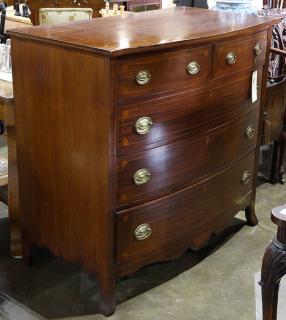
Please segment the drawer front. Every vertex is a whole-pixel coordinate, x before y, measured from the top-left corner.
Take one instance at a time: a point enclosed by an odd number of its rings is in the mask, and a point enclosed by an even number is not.
[[[224,166],[240,157],[256,147],[257,139],[257,132],[259,112],[259,108],[255,108],[242,119],[236,118],[230,123],[220,128],[218,128],[212,133],[204,136],[194,141],[185,140],[153,149],[127,157],[121,157],[118,161],[118,187],[117,202],[119,206],[133,205],[174,191],[211,174],[211,172],[217,171]]]
[[[214,56],[212,68],[213,76],[214,79],[232,74],[240,71],[246,69],[264,64],[266,51],[267,39],[267,30],[241,39],[217,43],[214,46]]]
[[[233,112],[245,114],[253,104],[252,103],[250,93],[252,72],[247,71],[238,75],[236,79],[226,79],[227,86],[220,81],[211,89],[194,94],[186,93],[167,98],[159,99],[145,103],[139,103],[126,106],[119,109],[118,133],[117,137],[118,141],[118,150],[119,154],[142,151],[168,143],[178,139],[195,136],[219,126],[226,122]],[[262,72],[262,67],[258,71],[258,84],[261,88]]]
[[[207,85],[210,75],[211,51],[211,46],[198,48],[177,52],[155,54],[149,57],[137,58],[121,61],[118,65],[118,90],[117,95],[120,102],[134,98],[147,97],[147,96],[184,88],[195,88]]]
[[[203,182],[174,194],[129,210],[122,211],[117,214],[116,234],[117,238],[117,261],[119,265],[119,274],[122,266],[123,272],[133,271],[140,266],[153,262],[173,258],[181,254],[189,247],[196,249],[202,246],[212,233],[223,228],[229,219],[249,205],[252,186],[252,174],[254,166],[254,153],[251,153],[233,167]],[[246,170],[250,175],[246,175]]]

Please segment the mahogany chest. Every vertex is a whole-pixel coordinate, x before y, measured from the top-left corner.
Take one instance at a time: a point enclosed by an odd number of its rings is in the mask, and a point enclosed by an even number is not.
[[[268,55],[268,47],[273,19],[180,7],[175,9],[161,10],[136,14],[130,17],[116,17],[49,26],[34,27],[11,31],[17,143],[22,237],[25,257],[29,258],[31,245],[48,247],[54,254],[83,266],[86,270],[97,274],[102,301],[100,306],[103,314],[110,315],[115,311],[114,287],[116,279],[133,273],[146,264],[177,258],[188,248],[200,249],[214,233],[221,231],[238,211],[246,209],[246,219],[251,226],[257,224],[255,213],[255,197],[257,165],[262,114]]]

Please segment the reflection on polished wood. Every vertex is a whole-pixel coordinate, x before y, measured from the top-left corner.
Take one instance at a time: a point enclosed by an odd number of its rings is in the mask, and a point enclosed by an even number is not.
[[[88,21],[78,21],[73,23],[73,32],[70,32],[70,26],[69,24],[27,29],[25,33],[21,37],[26,38],[34,37],[41,38],[43,42],[52,42],[61,41],[67,46],[81,46],[82,50],[97,52],[101,54],[112,56],[118,56],[123,54],[148,51],[152,51],[181,46],[205,43],[211,40],[218,40],[224,38],[226,34],[230,37],[237,37],[248,32],[256,32],[262,29],[266,18],[247,15],[233,15],[228,12],[222,12],[193,8],[178,7],[174,9],[166,9],[132,14],[131,16],[125,17],[114,17],[107,19],[95,19]],[[14,35],[23,33],[19,30],[13,32]],[[107,37],[106,30],[112,30]],[[139,29],[142,36],[138,36]],[[156,25],[156,33],[153,25]],[[86,31],[83,37],[83,30]],[[231,18],[232,24],[229,23]]]

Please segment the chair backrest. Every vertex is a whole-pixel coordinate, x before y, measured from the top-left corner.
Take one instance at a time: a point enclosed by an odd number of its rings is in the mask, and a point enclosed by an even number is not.
[[[68,22],[79,20],[87,20],[91,19],[93,14],[93,10],[90,8],[43,8],[39,10],[39,24],[42,25],[51,25],[59,23]]]
[[[286,8],[286,0],[263,0],[263,5],[268,7],[272,9],[281,9]]]
[[[33,25],[39,25],[41,21],[43,24],[43,18],[40,19],[40,15],[44,14],[48,13],[42,9],[56,9],[63,8],[67,9],[70,8],[75,8],[74,13],[76,13],[76,18],[82,18],[85,13],[87,16],[87,11],[83,10],[77,10],[80,9],[89,8],[93,10],[92,17],[100,17],[99,10],[105,6],[104,0],[27,0],[27,4],[31,12],[30,18]],[[68,11],[63,10],[65,11],[61,11],[64,18],[62,16],[59,22],[73,20],[72,17],[70,20],[71,14],[67,19]],[[53,12],[50,10],[50,17],[53,16]]]

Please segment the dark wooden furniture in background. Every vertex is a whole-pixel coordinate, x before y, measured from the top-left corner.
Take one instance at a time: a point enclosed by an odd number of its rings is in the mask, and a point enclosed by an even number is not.
[[[264,132],[264,143],[268,144],[273,141],[272,163],[271,166],[270,181],[273,183],[279,182],[284,184],[284,177],[283,179],[284,170],[283,163],[286,138],[285,128],[286,124],[285,120],[286,116],[286,80],[286,53],[286,19],[286,8],[285,10],[286,1],[282,0],[272,1],[264,0],[264,8],[258,12],[260,15],[269,16],[274,16],[280,19],[279,23],[273,27],[273,34],[271,42],[270,63],[269,63],[265,111]]]
[[[278,293],[281,279],[286,273],[286,205],[277,207],[272,210],[271,219],[278,227],[277,232],[277,236],[271,243],[266,250],[263,260],[262,268],[261,273],[261,279],[260,283],[262,291],[263,320],[277,320],[277,315]]]
[[[275,25],[273,31],[272,46],[270,50],[270,62],[268,83],[265,113],[266,121],[270,121],[271,126],[270,130],[270,140],[274,142],[271,175],[270,179],[273,183],[277,182],[284,183],[284,177],[283,179],[284,169],[283,162],[286,143],[286,62],[286,22],[282,21],[277,25]],[[284,18],[286,18],[286,10],[284,10]]]
[[[13,84],[2,80],[0,80],[0,119],[4,120],[6,125],[7,131],[8,153],[8,163],[9,169],[7,198],[0,199],[9,205],[10,231],[11,251],[11,255],[15,258],[22,257],[22,247],[21,230],[19,204],[18,178],[16,145],[15,130],[15,115],[13,93]]]
[[[11,106],[13,102],[13,98],[11,96],[11,92],[13,92],[13,88],[12,83],[0,80],[0,119],[3,121],[7,119],[9,121],[11,114],[10,112],[13,111]],[[4,204],[8,204],[8,179],[4,179],[7,181],[2,181],[5,183],[0,183],[0,201],[6,203]],[[8,125],[9,127],[9,122]]]
[[[284,184],[284,166],[283,162],[284,158],[284,153],[286,142],[286,81],[282,81],[281,83],[278,83],[272,86],[267,86],[266,102],[266,106],[264,115],[265,119],[264,130],[264,137],[268,136],[266,140],[269,144],[273,140],[273,148],[271,165],[270,178],[271,183],[275,183],[279,182]]]
[[[15,131],[15,111],[14,107],[13,84],[10,82],[0,80],[0,119],[5,121],[7,132],[8,154],[8,162],[9,170],[8,179],[8,185],[2,187],[0,191],[0,201],[8,204],[10,223],[11,256],[15,258],[19,258],[23,256],[22,248],[21,229],[19,205],[18,177],[17,160],[17,155]],[[27,27],[27,24],[9,20],[7,16],[5,27],[6,27],[6,31],[13,28]]]
[[[100,9],[105,7],[105,3],[104,0],[73,0],[75,1],[67,0],[27,0],[27,3],[31,12],[30,18],[32,22],[33,25],[39,25],[39,10],[42,8],[62,8],[77,7],[75,8],[81,7],[85,7],[93,9],[93,17],[100,17],[99,11]]]
[[[20,207],[23,236],[24,256],[28,261],[32,245],[48,247],[54,254],[83,266],[87,271],[96,273],[100,286],[101,302],[100,307],[102,314],[109,315],[115,311],[115,279],[131,274],[146,264],[173,259],[179,256],[188,248],[200,249],[214,233],[220,232],[239,210],[245,210],[249,225],[256,225],[255,202],[257,163],[261,133],[264,94],[260,89],[266,87],[267,66],[273,19],[247,16],[242,20],[230,13],[180,7],[175,9],[150,11],[124,18],[96,19],[52,26],[43,26],[11,31],[13,71],[16,112],[16,134],[18,158]],[[258,70],[258,100],[252,103],[250,92],[253,70]]]

